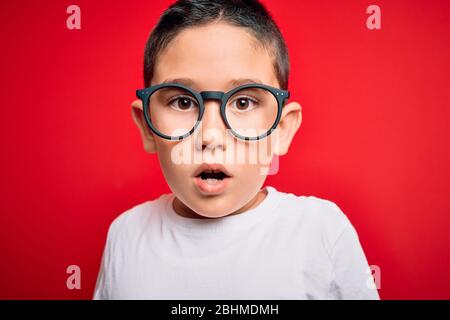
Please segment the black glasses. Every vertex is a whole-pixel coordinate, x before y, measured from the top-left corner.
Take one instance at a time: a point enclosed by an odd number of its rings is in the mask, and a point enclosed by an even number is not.
[[[180,140],[187,137],[193,133],[201,121],[205,110],[204,100],[210,99],[220,101],[220,114],[226,126],[234,136],[243,140],[259,140],[269,135],[277,126],[280,120],[282,109],[286,100],[289,96],[289,91],[283,90],[263,84],[252,83],[239,86],[227,92],[215,91],[206,91],[198,92],[188,87],[178,83],[164,83],[137,90],[135,95],[142,100],[145,119],[148,126],[156,135],[169,140]]]

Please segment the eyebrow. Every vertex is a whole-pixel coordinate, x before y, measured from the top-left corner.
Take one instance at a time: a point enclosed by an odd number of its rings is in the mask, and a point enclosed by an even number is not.
[[[233,79],[229,81],[228,81],[227,85],[232,88],[235,87],[246,84],[255,83],[262,84],[263,82],[262,81],[258,79],[246,78],[241,78],[237,79]],[[165,80],[161,83],[176,83],[188,86],[195,87],[196,83],[193,79],[189,78],[178,78],[170,79],[170,78]]]

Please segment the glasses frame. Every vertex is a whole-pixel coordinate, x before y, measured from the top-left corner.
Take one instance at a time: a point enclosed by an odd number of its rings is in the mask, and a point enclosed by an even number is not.
[[[157,135],[162,138],[169,140],[181,140],[189,136],[195,131],[203,117],[205,109],[204,100],[217,100],[221,102],[220,109],[221,116],[227,128],[231,131],[233,135],[240,139],[247,141],[258,140],[265,138],[273,132],[280,122],[281,114],[286,100],[290,95],[289,91],[273,87],[268,85],[256,83],[251,83],[238,86],[227,92],[219,91],[203,91],[199,92],[191,88],[179,83],[163,83],[148,87],[148,88],[136,90],[136,96],[142,100],[145,120],[149,128]],[[259,88],[264,89],[271,93],[276,98],[277,104],[277,116],[275,121],[271,128],[265,133],[259,136],[253,137],[246,137],[234,131],[227,120],[225,111],[226,105],[230,97],[240,90],[246,89],[248,88]],[[199,114],[196,122],[191,130],[185,134],[180,136],[172,136],[166,135],[160,132],[154,127],[148,114],[149,108],[149,100],[151,95],[158,90],[165,87],[174,87],[183,89],[189,92],[196,99],[199,104]]]

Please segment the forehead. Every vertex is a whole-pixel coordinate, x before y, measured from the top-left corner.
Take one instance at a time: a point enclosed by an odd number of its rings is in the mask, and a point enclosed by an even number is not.
[[[158,84],[168,79],[187,78],[192,80],[192,88],[199,90],[214,90],[227,91],[236,85],[236,79],[253,79],[259,82],[274,86],[278,86],[272,58],[268,51],[249,33],[243,28],[221,23],[211,23],[203,26],[189,28],[180,32],[159,55],[156,61],[152,84]]]

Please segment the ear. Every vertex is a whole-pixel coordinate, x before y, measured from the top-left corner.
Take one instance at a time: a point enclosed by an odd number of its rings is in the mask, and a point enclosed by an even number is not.
[[[279,156],[286,154],[293,139],[302,122],[302,109],[299,103],[295,102],[292,102],[285,105],[282,110],[282,113],[279,124],[277,127],[278,133],[276,144],[276,149],[275,147],[274,153]]]
[[[156,148],[155,139],[153,133],[146,123],[144,116],[142,102],[142,101],[138,99],[131,102],[132,112],[132,117],[140,132],[143,143],[144,150],[149,153],[156,153]]]

